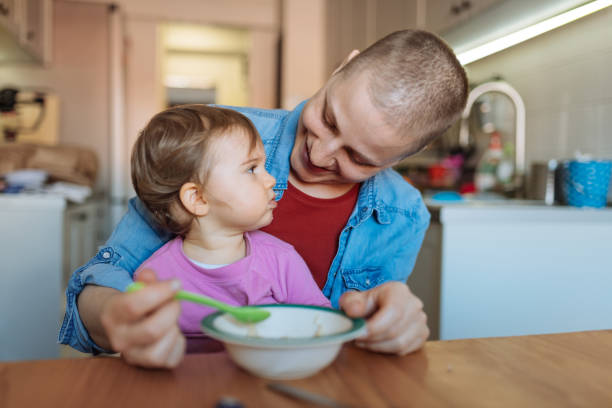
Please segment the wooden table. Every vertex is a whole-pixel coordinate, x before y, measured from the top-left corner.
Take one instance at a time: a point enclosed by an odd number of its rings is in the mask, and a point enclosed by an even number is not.
[[[612,330],[551,335],[428,342],[422,351],[403,357],[389,356],[367,352],[352,346],[346,346],[332,365],[313,377],[287,383],[357,407],[612,407]],[[222,396],[232,396],[242,401],[245,407],[306,407],[307,403],[295,401],[267,390],[268,381],[254,377],[236,367],[225,353],[189,355],[175,371],[147,370],[128,366],[120,358],[110,357],[4,363],[0,364],[0,408],[42,407],[213,407]]]

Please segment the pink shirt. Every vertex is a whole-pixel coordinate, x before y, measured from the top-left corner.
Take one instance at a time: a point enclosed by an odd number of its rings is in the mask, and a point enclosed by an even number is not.
[[[183,289],[209,296],[232,305],[249,305],[283,303],[291,303],[330,306],[330,302],[321,292],[304,261],[291,245],[271,235],[261,231],[253,231],[244,233],[246,244],[246,256],[231,264],[214,269],[206,269],[192,263],[182,250],[182,238],[178,237],[170,241],[160,248],[137,269],[135,276],[144,268],[152,269],[160,280],[180,279]],[[188,352],[212,350],[210,340],[200,331],[200,321],[206,316],[216,311],[216,309],[188,302],[181,302],[182,309],[178,325],[187,338]]]

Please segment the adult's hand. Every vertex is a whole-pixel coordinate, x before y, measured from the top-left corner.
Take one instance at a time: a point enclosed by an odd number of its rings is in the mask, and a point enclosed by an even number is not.
[[[181,361],[185,353],[185,339],[178,326],[178,319],[180,312],[180,305],[174,298],[175,293],[180,287],[180,283],[176,281],[158,282],[152,270],[143,270],[139,275],[137,280],[147,283],[146,287],[136,292],[130,293],[119,293],[109,298],[102,308],[100,320],[111,347],[114,351],[120,352],[122,356],[128,363],[145,367],[156,368],[172,368],[177,366]]]
[[[350,317],[367,317],[367,335],[356,340],[356,344],[372,351],[404,355],[417,350],[422,347],[430,333],[427,324],[427,319],[423,309],[423,303],[411,292],[406,284],[394,281],[385,283],[375,288],[362,292],[350,291],[343,294],[339,300],[340,306]]]

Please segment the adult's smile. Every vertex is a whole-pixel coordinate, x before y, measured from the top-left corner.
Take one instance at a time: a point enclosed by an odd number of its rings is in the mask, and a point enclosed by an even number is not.
[[[312,162],[310,158],[310,150],[307,141],[305,141],[303,150],[302,155],[302,159],[309,171],[314,174],[319,174],[327,172],[331,172],[331,170],[321,167],[317,166],[313,163]]]

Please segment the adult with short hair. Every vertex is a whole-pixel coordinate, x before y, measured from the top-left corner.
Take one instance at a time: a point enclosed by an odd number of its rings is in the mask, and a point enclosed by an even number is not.
[[[353,51],[317,93],[291,111],[244,108],[233,108],[248,117],[260,133],[267,156],[266,169],[276,179],[275,192],[278,203],[273,222],[263,230],[292,244],[307,263],[315,280],[333,306],[342,309],[350,316],[367,318],[367,334],[356,344],[376,352],[404,354],[420,349],[429,335],[422,303],[409,289],[405,282],[412,270],[429,223],[429,214],[419,193],[391,168],[401,160],[417,153],[449,128],[463,110],[468,92],[467,75],[450,48],[434,34],[418,30],[405,30],[390,34],[362,52]],[[184,355],[185,341],[176,323],[181,307],[173,297],[178,288],[175,281],[158,282],[153,271],[139,273],[138,279],[149,284],[136,293],[124,293],[139,265],[172,237],[160,231],[139,199],[131,199],[128,211],[104,246],[92,260],[74,272],[67,289],[67,309],[59,337],[60,342],[86,352],[120,352],[133,364],[150,367],[176,367]]]

